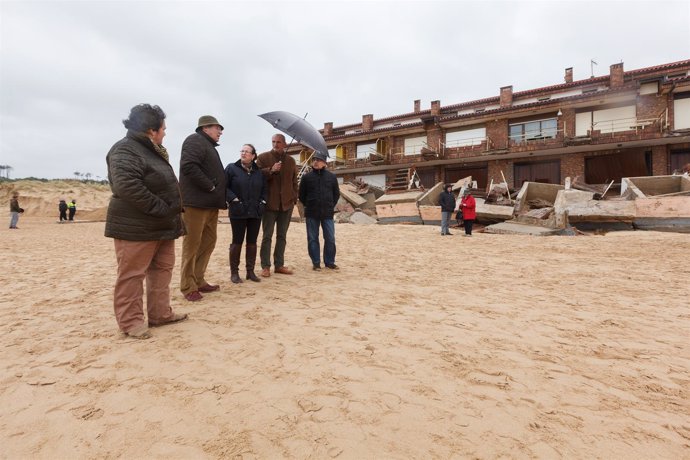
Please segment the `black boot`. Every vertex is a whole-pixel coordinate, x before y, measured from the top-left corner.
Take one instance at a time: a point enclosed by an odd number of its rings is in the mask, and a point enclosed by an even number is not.
[[[239,275],[239,261],[240,261],[242,245],[238,244],[231,244],[229,251],[229,259],[231,275],[231,281],[234,283],[241,283],[243,282]]]
[[[256,259],[257,249],[257,244],[246,244],[246,279],[256,282],[260,282],[262,279],[258,278],[254,272],[254,268]]]

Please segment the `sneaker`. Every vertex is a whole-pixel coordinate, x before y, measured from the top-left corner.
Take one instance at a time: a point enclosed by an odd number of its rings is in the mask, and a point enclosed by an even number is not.
[[[184,296],[187,301],[193,302],[202,300],[203,297],[199,291],[193,291],[188,293]]]
[[[339,266],[338,266],[335,264],[329,264],[331,265],[326,265],[326,268],[333,270],[339,270]]]
[[[313,265],[313,270],[316,271],[321,271],[321,266],[316,264]]]

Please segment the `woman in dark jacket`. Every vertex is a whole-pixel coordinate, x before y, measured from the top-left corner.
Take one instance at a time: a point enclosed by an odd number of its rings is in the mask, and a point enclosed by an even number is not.
[[[240,284],[242,280],[239,275],[239,264],[243,243],[246,235],[246,279],[256,282],[262,281],[254,274],[254,269],[257,251],[257,238],[261,224],[261,220],[267,197],[266,179],[255,162],[257,155],[254,146],[250,144],[244,144],[240,152],[240,160],[227,166],[225,170],[226,186],[226,198],[232,230],[232,242],[229,249],[229,260],[231,272],[231,282]]]
[[[187,314],[174,314],[170,305],[170,283],[175,262],[175,240],[184,233],[181,221],[182,203],[177,179],[169,161],[166,149],[161,145],[166,130],[165,115],[160,107],[147,104],[141,104],[132,108],[129,117],[123,123],[127,129],[126,136],[114,144],[107,155],[108,177],[112,192],[106,219],[105,236],[113,238],[118,266],[114,295],[114,311],[119,328],[126,334],[134,338],[145,339],[151,337],[147,327],[159,326],[187,319]],[[146,285],[148,322],[143,317],[143,282],[145,278]]]

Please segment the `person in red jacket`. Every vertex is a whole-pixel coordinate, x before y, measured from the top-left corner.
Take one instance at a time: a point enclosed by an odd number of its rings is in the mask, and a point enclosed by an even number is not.
[[[462,212],[464,224],[465,234],[464,236],[471,236],[472,232],[473,223],[476,218],[476,202],[474,198],[470,193],[469,188],[465,188],[463,192],[463,196],[459,208]]]

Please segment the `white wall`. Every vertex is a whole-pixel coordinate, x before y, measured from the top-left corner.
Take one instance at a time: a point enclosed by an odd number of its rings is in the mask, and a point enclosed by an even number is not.
[[[366,175],[356,176],[355,179],[360,179],[370,185],[376,186],[380,188],[385,189],[386,178],[385,174],[372,174],[370,175]]]

